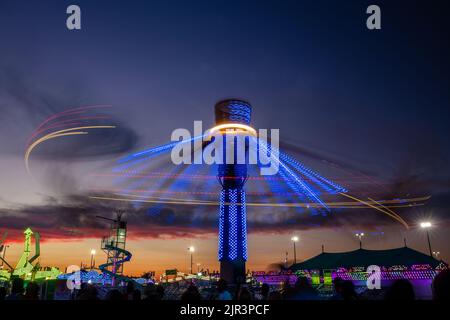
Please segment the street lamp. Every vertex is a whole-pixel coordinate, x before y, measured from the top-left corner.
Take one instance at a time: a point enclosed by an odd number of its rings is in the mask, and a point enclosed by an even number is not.
[[[360,232],[362,233],[356,233],[355,236],[359,238],[360,250],[362,247],[362,237],[364,237],[364,233]]]
[[[296,264],[296,242],[300,241],[299,240],[299,237],[297,236],[293,236],[291,239],[292,243],[293,241],[294,255],[294,264]]]
[[[433,255],[437,258],[435,259],[438,259],[440,252],[438,251],[434,252],[436,251],[433,251]]]
[[[188,247],[188,251],[190,252],[190,274],[193,274],[193,253],[195,252],[195,248],[193,246],[189,246],[191,247]]]
[[[423,222],[421,222],[420,225],[421,228],[426,230],[428,243],[429,251],[430,256],[433,256],[431,245],[429,233],[429,228],[433,227],[432,226],[431,222],[427,221]]]
[[[91,253],[90,265],[90,269],[92,270],[94,266],[94,257],[96,253],[96,250],[95,249],[91,249],[90,253]]]

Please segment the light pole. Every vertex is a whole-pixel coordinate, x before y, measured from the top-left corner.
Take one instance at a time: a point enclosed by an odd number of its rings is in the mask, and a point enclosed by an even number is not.
[[[356,233],[355,236],[359,238],[360,249],[362,249],[362,238],[364,235],[364,233],[360,232],[362,233]]]
[[[433,256],[433,252],[432,251],[430,239],[429,232],[429,228],[433,227],[432,226],[431,222],[427,221],[423,222],[421,222],[420,225],[421,228],[426,230],[428,244],[430,257],[431,256]]]
[[[299,240],[298,236],[293,236],[291,239],[292,243],[293,241],[294,257],[294,264],[296,264],[296,242],[300,241]]]
[[[90,263],[90,269],[92,270],[94,266],[94,257],[96,253],[96,250],[95,249],[91,249],[90,254],[91,252]]]
[[[433,251],[433,255],[437,258],[435,259],[438,259],[440,252],[438,251],[434,252],[436,251]]]
[[[190,274],[193,274],[193,253],[195,252],[195,248],[193,246],[189,246],[191,247],[188,247],[188,251],[190,252]]]

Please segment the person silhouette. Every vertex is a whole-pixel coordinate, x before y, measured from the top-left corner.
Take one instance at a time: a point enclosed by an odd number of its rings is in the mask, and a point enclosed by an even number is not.
[[[439,273],[434,279],[432,283],[433,299],[436,300],[450,300],[450,269],[446,269],[439,272]]]
[[[6,298],[6,300],[21,300],[25,297],[23,295],[24,289],[24,283],[23,279],[19,278],[14,278],[12,281],[11,292]]]
[[[415,293],[412,285],[408,280],[404,279],[400,279],[396,281],[395,281],[386,293],[385,298],[385,300],[415,300]]]
[[[201,300],[201,296],[197,287],[193,284],[191,284],[182,295],[181,298],[182,301],[197,301]]]

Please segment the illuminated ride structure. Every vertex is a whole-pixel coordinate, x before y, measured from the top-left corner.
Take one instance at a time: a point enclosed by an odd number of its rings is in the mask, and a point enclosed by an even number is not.
[[[211,211],[218,207],[218,259],[220,263],[221,276],[231,283],[238,283],[244,281],[246,272],[245,264],[247,260],[247,207],[252,216],[257,211],[258,220],[274,221],[273,209],[279,211],[286,223],[297,224],[306,223],[313,227],[319,225],[327,217],[344,209],[370,209],[375,210],[399,222],[408,228],[408,224],[390,208],[410,207],[423,204],[430,197],[415,197],[408,199],[385,199],[382,193],[377,200],[371,193],[372,178],[346,168],[340,170],[352,179],[343,179],[347,183],[353,181],[358,188],[362,185],[369,184],[369,186],[355,190],[350,194],[347,188],[323,176],[292,156],[278,149],[277,145],[258,136],[255,129],[250,126],[252,109],[248,102],[237,99],[229,99],[218,102],[215,106],[215,126],[209,130],[168,143],[137,152],[121,158],[111,172],[96,174],[100,177],[112,178],[113,189],[99,188],[100,194],[94,194],[90,198],[105,201],[118,201],[131,203],[135,207],[146,205],[148,215],[155,217],[168,208],[179,206],[195,214],[195,218],[189,222],[194,225],[211,219]],[[194,162],[173,165],[173,161],[165,161],[159,157],[170,154],[181,146],[189,146],[192,160],[192,145],[194,149]],[[221,163],[212,165],[204,165],[195,161],[198,149],[207,154],[212,143],[220,145],[221,140],[222,147],[218,157],[215,153],[216,160],[223,156]],[[261,174],[261,169],[268,166],[260,160],[260,152],[265,153],[276,163],[278,170],[277,174],[265,176]],[[244,140],[245,161],[235,160],[239,153],[242,157],[242,136]],[[177,215],[160,216],[170,223],[177,219]],[[327,161],[315,161],[328,173]],[[254,151],[259,155],[256,163],[249,161]],[[233,156],[234,162],[226,161],[228,152]],[[148,170],[151,165],[158,166],[158,171]],[[171,170],[161,170],[161,166],[169,165]],[[112,266],[114,259],[110,258],[108,266]],[[217,190],[217,179],[221,190]],[[110,196],[105,196],[103,192],[108,192]],[[354,192],[358,192],[362,195],[356,196]],[[185,226],[187,220],[181,220]],[[236,152],[239,146],[241,152]]]
[[[20,258],[16,266],[13,267],[6,261],[4,257],[0,257],[0,259],[10,270],[0,270],[0,279],[8,279],[18,277],[27,280],[36,281],[56,279],[61,273],[59,269],[55,267],[41,267],[38,259],[40,256],[40,234],[32,231],[29,227],[24,232],[25,237],[24,244],[24,249]],[[34,237],[35,245],[34,255],[30,257],[32,250],[32,237]],[[5,250],[3,243],[0,243],[0,247]]]
[[[280,159],[273,159],[279,163],[279,175],[274,178],[259,177],[259,170],[263,165],[260,160],[255,163],[250,161],[249,150],[257,153],[261,149],[267,154],[272,154],[272,147],[269,142],[258,139],[256,131],[250,126],[252,109],[251,105],[246,101],[235,99],[228,99],[218,102],[215,106],[215,126],[202,135],[180,142],[174,142],[136,153],[119,160],[119,165],[113,171],[124,175],[116,180],[122,181],[134,175],[142,178],[128,186],[119,194],[114,190],[118,196],[129,195],[133,197],[132,202],[137,203],[141,200],[145,202],[154,203],[158,206],[163,203],[178,204],[198,205],[198,211],[203,206],[218,206],[219,212],[218,253],[221,277],[231,283],[239,283],[244,282],[246,277],[247,245],[247,203],[245,187],[247,180],[255,177],[259,189],[265,181],[275,182],[276,186],[270,184],[270,189],[278,192],[295,195],[295,210],[303,211],[302,207],[306,208],[305,203],[310,203],[314,214],[326,215],[331,211],[318,195],[322,192],[331,193],[345,192],[346,189],[332,182],[309,169],[285,154],[280,153]],[[216,170],[214,174],[221,186],[219,201],[216,192],[211,192],[212,187],[204,180],[202,175],[192,174],[193,170],[200,170],[199,166],[195,165],[196,151],[194,149],[194,164],[187,167],[180,166],[175,170],[183,170],[181,174],[174,174],[173,177],[182,178],[185,173],[188,177],[199,178],[206,182],[193,188],[204,188],[209,190],[203,193],[217,197],[212,201],[208,200],[192,201],[168,197],[164,193],[159,197],[150,196],[154,192],[159,192],[164,186],[164,181],[155,186],[155,190],[149,191],[147,199],[146,192],[140,195],[129,194],[145,181],[153,182],[152,176],[147,176],[140,173],[150,160],[164,153],[168,153],[179,144],[189,144],[194,143],[194,147],[201,138],[200,148],[203,153],[210,144],[219,145],[221,161],[217,166],[202,166],[208,167],[208,171]],[[192,188],[184,181],[174,184],[176,194],[185,194],[187,189]],[[112,200],[123,200],[114,198],[92,197],[97,199]],[[221,138],[221,145],[215,141],[217,137]],[[261,205],[270,207],[274,203],[266,204]],[[136,165],[138,169],[129,170]],[[201,194],[200,190],[193,193]],[[268,197],[259,198],[264,200]]]
[[[123,263],[130,261],[132,254],[125,249],[126,245],[127,223],[126,221],[122,220],[122,216],[119,212],[116,219],[111,219],[106,217],[98,216],[97,217],[111,222],[110,234],[107,236],[102,238],[101,245],[101,249],[107,254],[107,262],[99,266],[100,271],[111,277],[111,284],[113,287],[116,283],[116,280],[123,281],[131,281],[133,280],[123,275]]]

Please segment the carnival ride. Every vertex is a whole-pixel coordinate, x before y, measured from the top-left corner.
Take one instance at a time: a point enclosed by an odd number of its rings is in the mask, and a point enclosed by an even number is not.
[[[96,216],[98,218],[110,221],[112,223],[109,235],[102,238],[101,245],[101,249],[107,254],[107,261],[99,266],[99,270],[110,277],[112,286],[116,285],[116,280],[127,282],[135,280],[123,275],[123,267],[124,263],[130,261],[132,256],[131,252],[130,252],[125,249],[126,245],[127,223],[122,219],[122,213],[118,213],[116,219],[113,219],[101,216]]]
[[[127,222],[122,217],[122,213],[118,212],[115,219],[101,216],[96,216],[97,218],[105,220],[111,223],[109,234],[101,239],[101,249],[106,253],[106,262],[98,266],[98,271],[92,265],[89,270],[84,268],[60,275],[57,279],[78,279],[82,283],[86,283],[106,285],[114,287],[122,285],[123,283],[132,282],[136,285],[140,286],[149,281],[143,278],[131,278],[124,275],[123,272],[124,263],[130,261],[132,257],[132,253],[126,249]]]
[[[14,277],[19,277],[25,280],[37,281],[46,280],[52,280],[57,278],[61,273],[59,269],[55,267],[42,267],[37,259],[40,257],[40,234],[31,230],[31,228],[27,228],[24,232],[25,237],[24,244],[24,249],[20,258],[16,266],[14,267],[9,264],[4,257],[0,257],[4,265],[6,265],[10,270],[0,270],[0,279],[4,279],[7,280]],[[34,255],[30,257],[32,250],[32,237],[34,237],[35,245]],[[0,246],[4,248],[4,237],[1,242]]]
[[[112,124],[111,116],[101,112],[112,107],[109,105],[94,105],[92,106],[84,106],[70,109],[54,114],[43,121],[33,132],[29,138],[25,147],[24,158],[25,167],[28,173],[32,175],[30,160],[32,154],[38,146],[47,141],[57,138],[75,136],[94,135],[94,131],[115,129],[116,125]],[[98,143],[95,148],[99,148]],[[109,137],[113,139],[114,137]]]
[[[148,205],[148,214],[156,216],[166,206],[195,206],[195,216],[211,216],[211,209],[219,207],[218,258],[221,262],[221,272],[229,274],[226,278],[232,281],[245,276],[245,262],[247,258],[247,207],[258,208],[258,219],[275,223],[273,212],[275,208],[287,222],[292,224],[305,223],[310,226],[317,226],[327,217],[344,209],[373,209],[399,222],[408,229],[408,223],[392,209],[423,205],[430,197],[420,196],[386,198],[386,193],[373,194],[375,188],[367,187],[368,192],[358,192],[354,186],[361,190],[361,185],[368,185],[375,180],[362,173],[353,171],[331,161],[332,168],[351,173],[345,177],[328,179],[293,156],[279,149],[278,145],[260,138],[256,130],[250,126],[252,109],[248,102],[237,99],[219,101],[215,106],[215,126],[205,132],[196,133],[188,139],[172,142],[135,153],[120,159],[111,173],[99,173],[97,177],[112,177],[114,188],[96,188],[91,198],[101,200],[127,202],[137,206]],[[40,124],[28,141],[24,157],[26,168],[30,173],[30,155],[37,146],[48,140],[61,137],[87,134],[90,129],[114,129],[110,117],[98,112],[111,106],[89,106],[71,109],[55,114]],[[112,280],[129,281],[123,274],[123,264],[131,259],[131,253],[125,249],[126,223],[119,219],[107,219],[113,222],[110,235],[102,240],[102,248],[107,255],[107,262],[98,267],[103,273],[112,276]],[[175,148],[194,145],[194,152],[188,156],[195,161],[173,166],[173,162],[162,161],[161,156],[171,154]],[[198,151],[202,155],[218,144],[224,161],[220,164],[206,165],[196,161]],[[237,146],[229,144],[244,137],[245,160],[240,164],[235,152],[235,163],[226,164],[227,151],[236,151]],[[260,172],[268,166],[261,159],[261,155],[275,155],[273,160],[279,169],[275,175],[264,176]],[[313,164],[329,175],[331,171],[325,166],[331,162],[316,157]],[[257,161],[252,164],[249,156],[252,152],[259,155]],[[170,170],[161,170],[161,164],[166,167],[170,163]],[[158,166],[159,171],[149,170],[153,166]]]
[[[230,282],[240,282],[245,273],[245,262],[247,258],[247,207],[258,207],[258,221],[265,220],[275,222],[273,213],[274,207],[291,223],[305,223],[316,226],[323,222],[324,218],[345,209],[373,209],[401,223],[405,228],[409,227],[407,222],[392,209],[422,205],[430,197],[418,197],[386,199],[385,194],[381,194],[376,198],[370,188],[368,193],[352,191],[351,182],[358,178],[358,189],[362,183],[370,183],[365,175],[350,173],[351,179],[345,178],[341,179],[342,185],[323,176],[295,158],[279,149],[272,141],[261,139],[250,125],[252,107],[248,102],[236,99],[229,99],[217,103],[215,107],[216,121],[214,128],[188,138],[144,150],[119,159],[118,163],[111,173],[96,175],[104,177],[112,177],[113,189],[102,188],[92,190],[101,193],[92,195],[91,198],[106,201],[130,202],[135,206],[148,205],[149,215],[157,215],[165,206],[195,206],[195,216],[211,217],[211,208],[219,208],[218,258],[221,263],[221,272]],[[240,137],[244,138],[245,161],[240,163],[234,151],[234,162],[230,164],[223,160],[221,164],[204,165],[196,160],[206,152],[212,153],[211,146],[219,145],[219,159],[224,160],[229,150],[236,151],[236,143],[230,147],[228,142],[235,142]],[[172,154],[175,149],[182,150],[184,145],[194,146],[194,151],[186,157],[195,161],[175,165],[171,162],[162,162],[161,156]],[[261,154],[268,156],[274,155],[273,160],[279,169],[275,175],[262,175],[260,171],[268,165],[261,160]],[[258,160],[252,164],[248,155],[252,152],[258,155]],[[172,164],[170,171],[161,170],[161,163]],[[159,170],[149,170],[153,166],[158,166]],[[323,166],[326,161],[319,161],[319,165]],[[220,189],[217,188],[217,179],[220,183]]]

